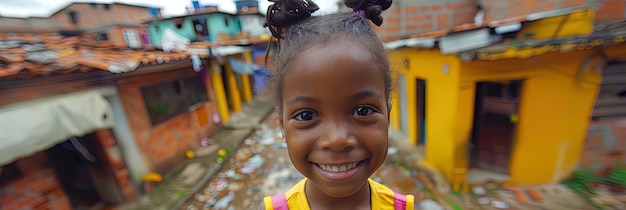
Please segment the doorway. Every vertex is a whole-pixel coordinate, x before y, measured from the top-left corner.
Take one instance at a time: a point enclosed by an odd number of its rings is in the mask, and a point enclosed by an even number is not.
[[[416,79],[416,117],[416,131],[417,143],[421,145],[426,145],[426,81],[421,79]]]
[[[101,199],[97,192],[94,181],[89,174],[90,168],[94,167],[94,164],[81,155],[79,150],[75,147],[69,139],[56,145],[46,151],[51,163],[64,190],[74,209],[89,209],[101,202]],[[80,143],[87,142],[82,138],[76,138]]]
[[[510,161],[517,123],[519,119],[518,110],[522,84],[522,80],[515,80],[511,81],[491,82],[478,82],[476,88],[476,92],[473,131],[470,149],[470,167],[508,175],[510,166]]]
[[[73,137],[45,151],[56,174],[61,185],[74,209],[80,210],[85,209],[96,209],[106,204],[118,204],[122,202],[121,192],[115,180],[109,167],[103,157],[103,150],[96,145],[97,139],[93,133],[82,137]]]

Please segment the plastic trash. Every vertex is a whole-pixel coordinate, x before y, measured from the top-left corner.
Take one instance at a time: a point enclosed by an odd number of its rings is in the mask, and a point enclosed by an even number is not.
[[[223,209],[228,207],[230,202],[233,200],[234,200],[235,196],[234,192],[230,191],[229,191],[228,195],[218,200],[213,206],[215,208],[219,209]]]
[[[508,209],[509,207],[508,203],[501,201],[493,200],[491,203],[491,204],[494,208],[501,209]]]
[[[490,203],[491,199],[490,199],[486,197],[482,197],[478,199],[478,203],[482,205],[486,205]]]
[[[426,199],[424,200],[418,204],[417,209],[430,210],[444,210],[444,208],[438,203],[430,199]]]
[[[486,193],[486,191],[484,187],[478,186],[474,188],[473,187],[472,191],[474,194],[479,195],[485,195]]]

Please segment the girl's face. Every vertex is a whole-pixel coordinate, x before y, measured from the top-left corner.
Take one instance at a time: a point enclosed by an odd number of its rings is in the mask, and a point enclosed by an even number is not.
[[[311,181],[307,188],[334,198],[350,197],[361,191],[369,189],[366,181],[380,166],[386,157],[388,145],[388,108],[386,100],[384,79],[373,57],[361,47],[349,41],[345,41],[313,46],[296,57],[289,66],[283,82],[280,116],[281,125],[288,147],[289,155],[296,169]]]

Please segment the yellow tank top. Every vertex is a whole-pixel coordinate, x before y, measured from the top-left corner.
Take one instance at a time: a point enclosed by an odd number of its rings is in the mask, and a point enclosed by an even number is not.
[[[411,195],[404,195],[396,193],[387,187],[371,179],[367,179],[370,185],[371,195],[371,209],[382,210],[394,210],[399,209],[414,210],[414,197]],[[296,210],[310,210],[309,204],[304,190],[307,179],[305,178],[297,183],[297,184],[285,193],[283,198],[281,194],[273,197],[269,196],[264,198],[265,209],[270,210],[295,209]]]

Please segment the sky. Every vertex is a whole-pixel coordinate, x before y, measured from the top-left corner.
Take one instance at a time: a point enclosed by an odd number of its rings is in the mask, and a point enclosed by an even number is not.
[[[61,8],[76,0],[0,0],[0,15],[14,17],[47,17],[54,12]],[[164,16],[171,16],[184,15],[186,7],[192,7],[192,0],[108,0],[80,0],[77,2],[87,2],[110,3],[115,2],[160,7]],[[200,0],[200,5],[205,5],[210,4],[217,5],[220,10],[233,13],[236,11],[234,1],[230,0]],[[339,0],[313,0],[320,6],[320,10],[316,13],[325,14],[337,10],[336,2]],[[261,13],[264,13],[271,2],[264,0],[259,0]]]

